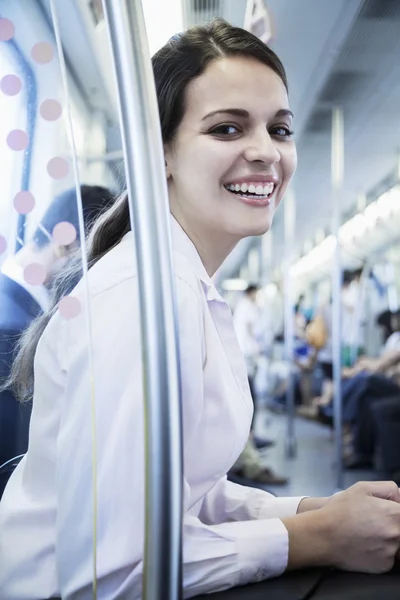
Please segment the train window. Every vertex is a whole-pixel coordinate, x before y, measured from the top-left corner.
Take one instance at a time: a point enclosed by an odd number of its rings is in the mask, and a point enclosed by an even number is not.
[[[3,38],[0,42],[1,46],[0,61],[0,175],[1,184],[0,205],[0,236],[2,236],[2,247],[4,251],[0,253],[0,265],[8,253],[13,251],[16,232],[16,217],[13,210],[12,199],[19,190],[21,178],[24,152],[18,149],[18,132],[23,130],[26,119],[26,95],[24,75],[19,66],[17,58],[18,49],[12,42]]]

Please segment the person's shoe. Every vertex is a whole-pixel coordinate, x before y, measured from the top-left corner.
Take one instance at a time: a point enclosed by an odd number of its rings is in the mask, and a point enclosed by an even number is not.
[[[318,407],[314,405],[301,405],[296,408],[297,415],[307,419],[314,420],[318,421]]]
[[[275,446],[276,442],[272,440],[270,440],[253,435],[253,440],[255,447],[259,450]]]
[[[288,478],[282,477],[276,474],[269,468],[265,468],[256,476],[258,477],[253,478],[256,482],[265,485],[271,485],[282,486],[288,484]]]
[[[279,486],[288,484],[288,479],[277,475],[269,468],[263,468],[257,475],[250,478],[246,474],[243,469],[235,469],[232,473],[236,476],[245,480],[251,481],[256,484],[269,485],[274,485]]]

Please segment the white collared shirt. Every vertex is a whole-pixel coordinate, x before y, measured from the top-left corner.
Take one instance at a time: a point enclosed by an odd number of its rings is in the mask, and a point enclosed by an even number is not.
[[[185,598],[279,575],[286,569],[288,557],[288,532],[280,519],[295,514],[301,498],[276,498],[264,491],[243,487],[227,481],[226,474],[246,445],[252,413],[252,405],[244,362],[234,331],[230,309],[218,293],[207,274],[194,246],[176,221],[171,219],[179,316],[184,436],[184,594]],[[11,478],[0,504],[0,597],[10,600],[37,600],[59,594],[63,599],[86,600],[91,597],[93,533],[91,381],[86,326],[84,290],[81,283],[73,293],[82,303],[82,314],[69,322],[56,313],[40,340],[35,363],[35,388],[29,450]],[[97,517],[97,575],[99,600],[140,599],[144,532],[144,437],[139,320],[133,234],[129,234],[90,270],[89,277],[97,435],[98,512]]]
[[[48,291],[44,285],[33,285],[29,284],[25,281],[22,267],[17,263],[13,257],[9,257],[4,262],[1,268],[1,272],[28,292],[40,307],[43,312],[47,312],[50,306],[50,299]]]

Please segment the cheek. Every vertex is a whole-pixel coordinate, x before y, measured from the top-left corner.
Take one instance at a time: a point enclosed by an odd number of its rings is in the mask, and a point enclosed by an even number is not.
[[[233,145],[224,144],[205,138],[203,138],[191,146],[188,144],[185,149],[181,152],[179,166],[179,170],[182,176],[187,180],[200,182],[202,187],[217,186],[231,168],[235,161],[238,153],[234,149]]]
[[[280,204],[286,192],[291,179],[296,169],[297,165],[297,153],[294,144],[291,148],[287,148],[281,155],[282,180],[282,184],[277,197],[275,203],[274,209],[276,210]]]
[[[282,154],[282,160],[281,158],[282,164],[283,176],[287,183],[291,179],[297,167],[297,153],[295,145],[291,145],[291,147],[286,149]]]

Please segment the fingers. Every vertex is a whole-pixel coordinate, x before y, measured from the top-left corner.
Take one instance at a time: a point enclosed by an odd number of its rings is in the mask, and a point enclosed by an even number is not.
[[[383,499],[391,500],[400,504],[400,490],[396,483],[392,481],[381,481],[377,482],[360,482],[353,487],[362,491],[368,495]]]

